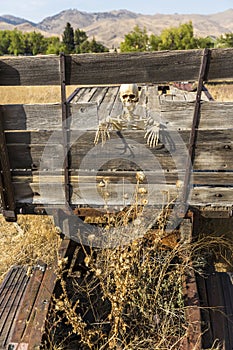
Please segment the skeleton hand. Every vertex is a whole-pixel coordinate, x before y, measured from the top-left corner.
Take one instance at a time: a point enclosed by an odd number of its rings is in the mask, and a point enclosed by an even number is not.
[[[106,142],[108,138],[109,139],[110,139],[110,135],[108,127],[108,123],[102,123],[100,124],[99,125],[98,130],[96,132],[94,142],[95,146],[98,143],[100,138],[101,138],[102,147]]]
[[[154,147],[158,145],[159,143],[159,141],[160,125],[158,122],[157,124],[153,123],[154,124],[148,127],[147,128],[146,133],[144,137],[145,138],[147,138],[147,143],[150,147]]]
[[[109,117],[107,117],[105,122],[100,123],[97,131],[96,132],[94,142],[95,146],[97,144],[100,138],[101,138],[102,147],[106,142],[108,138],[109,140],[110,138],[110,131],[116,129],[114,130],[118,130],[118,131],[122,129],[122,126],[120,122],[116,119],[112,119]]]

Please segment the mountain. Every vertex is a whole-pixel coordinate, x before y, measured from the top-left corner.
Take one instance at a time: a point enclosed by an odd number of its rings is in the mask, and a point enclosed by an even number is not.
[[[0,22],[4,22],[15,26],[19,25],[23,23],[28,23],[32,25],[32,26],[36,26],[36,24],[32,22],[22,18],[17,17],[10,15],[3,15],[5,16],[0,16]]]
[[[120,42],[124,40],[124,35],[133,30],[136,25],[142,28],[145,27],[149,35],[152,33],[159,35],[164,28],[175,26],[175,27],[192,20],[195,36],[202,37],[211,36],[216,37],[229,32],[233,32],[233,8],[222,12],[208,15],[192,14],[162,14],[146,15],[125,10],[117,10],[108,12],[90,13],[79,11],[76,9],[67,9],[53,16],[47,17],[38,23],[34,23],[27,20],[9,15],[4,15],[0,16],[0,30],[17,28],[22,31],[40,31],[44,36],[61,35],[68,21],[74,29],[78,28],[85,31],[90,39],[93,37],[107,47],[110,48],[119,46]]]

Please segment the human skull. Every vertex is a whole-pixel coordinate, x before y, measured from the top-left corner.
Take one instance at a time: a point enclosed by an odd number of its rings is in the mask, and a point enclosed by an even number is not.
[[[138,88],[137,84],[133,83],[134,84],[122,84],[120,87],[120,98],[124,106],[125,105],[129,105],[138,101],[139,95]]]

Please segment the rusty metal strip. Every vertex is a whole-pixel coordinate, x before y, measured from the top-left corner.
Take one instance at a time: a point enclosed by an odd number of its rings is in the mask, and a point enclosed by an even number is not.
[[[10,163],[9,159],[4,130],[3,123],[3,115],[2,106],[0,106],[0,192],[2,201],[3,213],[4,217],[9,221],[16,221],[14,191],[11,179]]]
[[[186,167],[186,171],[184,180],[183,197],[183,202],[186,207],[187,200],[189,195],[190,187],[190,181],[191,171],[195,156],[195,149],[198,129],[199,125],[200,117],[200,113],[201,95],[203,88],[203,83],[206,78],[209,58],[210,50],[206,48],[205,47],[203,54],[202,60],[199,73],[198,83],[196,96],[196,100],[194,109],[194,113],[191,131],[190,133],[189,144],[188,157]]]
[[[63,166],[64,170],[64,177],[65,197],[66,205],[69,206],[71,193],[70,195],[70,189],[69,168],[70,163],[69,144],[69,127],[68,123],[69,113],[69,107],[67,103],[66,96],[66,62],[65,55],[61,53],[60,58],[60,65],[61,87],[61,92],[62,114],[62,132],[63,138],[64,160]]]

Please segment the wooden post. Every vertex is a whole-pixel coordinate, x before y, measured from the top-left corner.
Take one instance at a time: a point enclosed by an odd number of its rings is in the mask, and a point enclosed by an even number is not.
[[[2,202],[3,214],[7,221],[16,221],[15,205],[13,185],[12,186],[11,176],[10,165],[7,148],[3,124],[3,117],[2,106],[0,106],[0,193]]]

